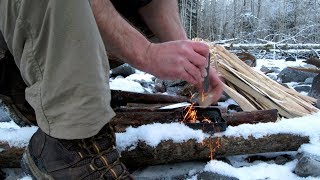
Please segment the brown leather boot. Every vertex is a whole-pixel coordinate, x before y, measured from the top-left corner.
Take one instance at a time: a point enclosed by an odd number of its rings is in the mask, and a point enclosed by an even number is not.
[[[108,123],[98,134],[90,138],[79,140],[63,140],[54,138],[47,135],[39,128],[37,132],[32,137],[28,147],[27,147],[22,159],[22,168],[35,179],[44,180],[44,179],[51,180],[55,179],[60,180],[60,179],[75,180],[116,179],[133,179],[124,165],[120,162],[119,157],[120,156],[118,152],[115,148],[115,138],[113,130]]]

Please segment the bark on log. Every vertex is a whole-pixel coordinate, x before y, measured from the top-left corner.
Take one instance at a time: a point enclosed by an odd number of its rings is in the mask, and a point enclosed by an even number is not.
[[[0,168],[11,168],[20,167],[20,162],[22,155],[24,151],[24,148],[10,147],[7,143],[3,142],[0,141]]]
[[[181,109],[175,110],[166,111],[162,111],[150,109],[125,109],[119,110],[119,108],[117,112],[116,110],[116,115],[113,119],[111,123],[115,128],[117,132],[123,132],[129,126],[137,127],[144,124],[161,123],[167,123],[178,122],[182,121],[182,117],[183,117]],[[246,112],[222,113],[222,118],[226,121],[227,125],[237,126],[238,125],[247,123],[248,124],[254,124],[260,122],[264,123],[265,122],[275,122],[278,118],[278,112],[275,108],[271,110],[262,110]]]
[[[111,106],[115,107],[118,106],[124,106],[128,103],[141,103],[146,104],[165,103],[172,103],[189,102],[189,98],[182,96],[175,96],[159,94],[149,94],[141,93],[129,92],[117,90],[111,90]]]
[[[210,160],[210,151],[215,150],[212,155],[215,157],[221,157],[233,155],[249,154],[253,154],[271,152],[291,151],[295,151],[303,144],[309,142],[309,138],[295,135],[285,134],[276,134],[267,136],[257,139],[250,137],[247,139],[240,137],[217,137],[205,139],[203,143],[199,143],[194,140],[189,140],[182,143],[175,143],[171,141],[162,141],[157,147],[152,147],[143,142],[139,142],[137,147],[132,150],[126,150],[122,152],[122,160],[128,167],[135,168],[143,166],[190,161],[197,160]],[[0,142],[0,168],[15,168],[20,167],[20,161],[24,148],[10,148],[8,144]],[[216,147],[216,142],[220,142],[220,147]]]

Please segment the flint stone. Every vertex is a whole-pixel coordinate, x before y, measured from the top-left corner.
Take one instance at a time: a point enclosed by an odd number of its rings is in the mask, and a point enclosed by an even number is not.
[[[308,95],[317,99],[320,99],[320,74],[319,74],[315,77],[314,77],[310,92],[309,93]]]
[[[124,64],[122,65],[117,67],[111,70],[111,75],[109,76],[114,77],[121,76],[126,77],[135,73],[136,72],[135,68],[134,68],[128,64]]]
[[[292,69],[288,68],[284,68],[278,75],[278,79],[281,79],[282,81],[282,83],[295,82],[304,82],[306,79],[311,77],[312,78],[316,76],[317,74],[309,72],[305,72]]]
[[[294,171],[298,176],[303,177],[313,176],[314,177],[320,177],[320,157],[310,154],[306,153],[301,154],[297,155],[298,161]]]

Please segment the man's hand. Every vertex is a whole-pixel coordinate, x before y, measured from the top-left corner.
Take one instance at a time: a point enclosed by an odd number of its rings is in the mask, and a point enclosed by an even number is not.
[[[161,79],[181,79],[193,84],[201,84],[201,83],[206,75],[207,58],[209,53],[209,49],[207,45],[203,43],[190,41],[191,40],[183,40],[179,41],[171,41],[163,43],[155,44],[150,44],[146,51],[145,66],[140,68],[145,69],[145,71],[154,75]]]

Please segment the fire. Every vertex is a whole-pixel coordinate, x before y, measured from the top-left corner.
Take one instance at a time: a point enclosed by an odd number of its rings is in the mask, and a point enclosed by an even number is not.
[[[197,122],[206,123],[212,123],[211,120],[205,117],[202,118],[204,119],[198,119],[197,112],[197,111],[194,106],[196,105],[193,102],[191,105],[185,108],[186,112],[183,118],[183,122],[186,123],[199,123]],[[216,138],[218,139],[214,142],[212,137],[210,137],[209,140],[209,142],[204,141],[203,139],[202,144],[202,145],[207,146],[209,147],[210,151],[209,157],[211,160],[214,159],[213,155],[221,146],[220,138]]]
[[[195,123],[197,122],[197,112],[194,108],[194,104],[193,102],[190,106],[186,107],[187,111],[185,115],[184,114],[183,122],[186,123],[186,122]]]

